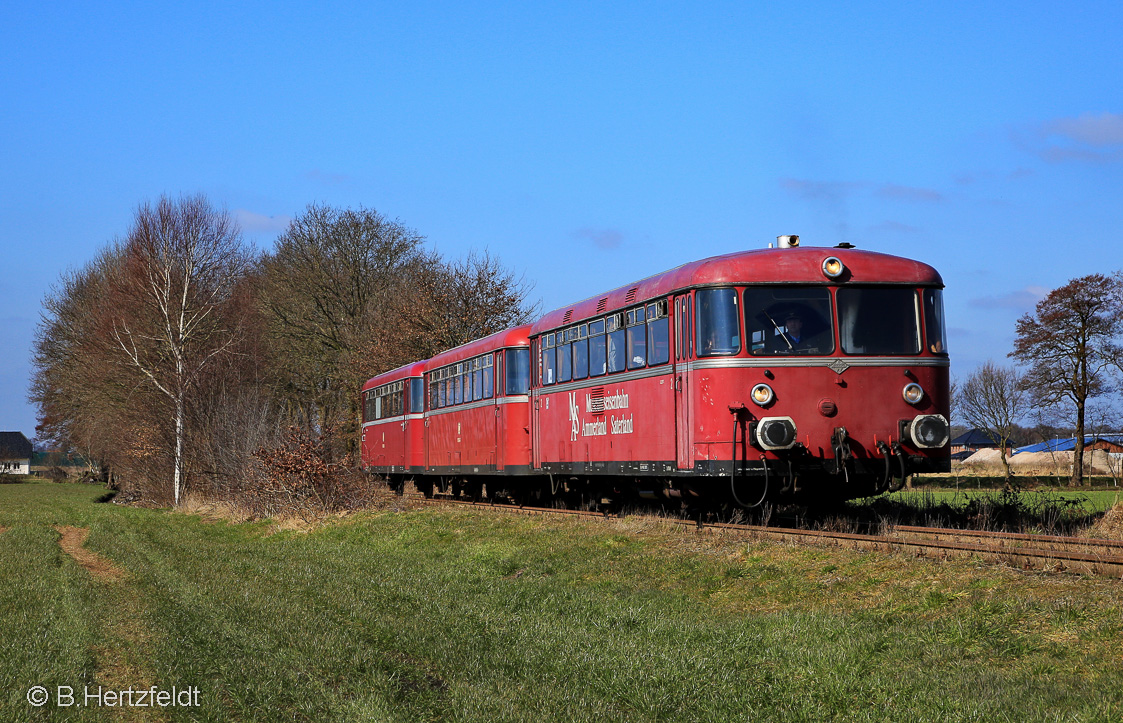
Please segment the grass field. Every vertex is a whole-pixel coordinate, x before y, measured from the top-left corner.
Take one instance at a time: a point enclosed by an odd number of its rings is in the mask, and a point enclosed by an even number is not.
[[[269,522],[230,524],[194,516],[96,503],[103,490],[79,485],[25,484],[0,488],[0,721],[105,720],[111,712],[126,720],[427,721],[1118,721],[1123,713],[1123,582],[1029,573],[968,562],[939,562],[856,552],[760,544],[671,529],[647,520],[542,519],[442,508],[363,513],[303,532],[281,530]],[[153,709],[58,706],[57,686],[69,686],[81,702],[85,686],[117,689],[198,687],[198,706]],[[89,530],[84,565],[60,548],[61,529]],[[28,690],[40,684],[51,697],[41,708],[28,703]]]

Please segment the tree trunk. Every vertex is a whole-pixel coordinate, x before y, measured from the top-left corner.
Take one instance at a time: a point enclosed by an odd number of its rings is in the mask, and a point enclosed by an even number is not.
[[[1083,480],[1083,463],[1085,416],[1085,406],[1082,400],[1077,403],[1076,408],[1077,413],[1076,422],[1076,434],[1074,450],[1074,456],[1070,486],[1075,487],[1081,485]]]
[[[1004,439],[999,446],[1001,460],[1004,466],[1005,474],[1004,489],[1007,491],[1013,491],[1012,475],[1011,468],[1007,455],[1007,447],[1006,442]]]
[[[173,490],[174,498],[174,506],[179,507],[182,485],[182,472],[184,425],[184,400],[183,393],[179,392],[176,397],[176,421]]]

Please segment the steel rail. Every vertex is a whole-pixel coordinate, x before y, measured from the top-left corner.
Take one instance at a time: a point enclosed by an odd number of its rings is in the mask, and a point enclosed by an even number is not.
[[[655,521],[684,528],[725,532],[755,539],[766,539],[797,544],[817,544],[864,550],[908,552],[919,557],[952,558],[976,558],[989,562],[1007,564],[1021,569],[1084,574],[1123,579],[1123,541],[1024,534],[905,526],[890,527],[887,534],[866,534],[784,528],[732,523],[709,522],[661,517],[649,517]],[[444,504],[530,515],[563,515],[596,518],[623,518],[618,514],[592,511],[534,507],[438,498],[423,500],[429,504]]]

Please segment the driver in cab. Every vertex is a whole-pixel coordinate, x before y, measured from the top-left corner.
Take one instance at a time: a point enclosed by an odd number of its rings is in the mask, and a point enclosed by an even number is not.
[[[817,352],[819,345],[816,339],[805,334],[803,328],[803,319],[799,310],[792,310],[785,315],[783,321],[783,327],[775,337],[773,352],[778,354],[806,352]]]

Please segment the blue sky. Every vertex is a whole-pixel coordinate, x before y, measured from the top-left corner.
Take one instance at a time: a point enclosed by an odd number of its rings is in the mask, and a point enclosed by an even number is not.
[[[286,222],[310,203],[372,207],[415,228],[448,257],[485,247],[528,278],[547,310],[700,257],[765,245],[778,234],[799,233],[807,246],[843,242],[931,262],[946,279],[954,374],[961,376],[989,357],[1003,361],[1012,344],[1014,320],[1047,291],[1079,275],[1123,268],[1123,2],[944,2],[884,3],[210,3],[6,3],[0,11],[0,234],[5,270],[0,285],[0,427],[34,434],[34,409],[26,403],[31,345],[42,298],[64,270],[82,266],[108,241],[126,231],[138,203],[167,194],[202,192],[240,218],[248,240],[266,249]]]

